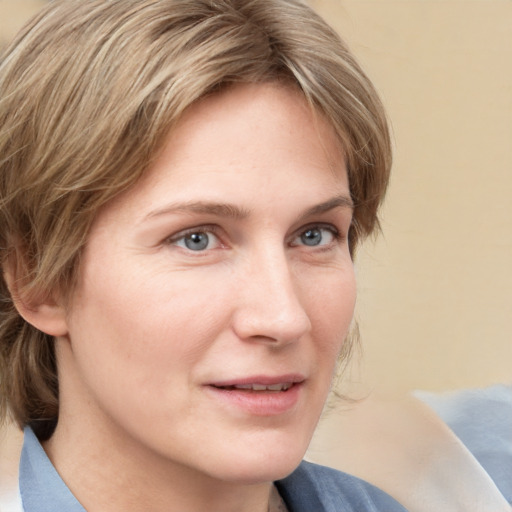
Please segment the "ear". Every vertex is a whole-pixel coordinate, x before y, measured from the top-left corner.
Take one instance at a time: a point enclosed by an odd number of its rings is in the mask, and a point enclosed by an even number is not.
[[[15,269],[16,270],[17,265],[4,265],[3,271],[3,275],[15,306],[19,314],[25,321],[46,334],[57,337],[64,336],[68,333],[66,317],[66,310],[61,301],[49,296],[41,299],[25,296]]]

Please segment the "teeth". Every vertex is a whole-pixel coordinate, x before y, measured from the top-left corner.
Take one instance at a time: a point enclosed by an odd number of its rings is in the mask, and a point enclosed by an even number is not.
[[[268,386],[268,389],[272,391],[279,391],[283,390],[285,385],[283,384],[274,384],[276,385],[272,385]]]
[[[277,384],[267,386],[260,384],[250,384],[236,385],[232,387],[235,389],[249,390],[258,391],[285,391],[289,389],[293,385],[290,383],[281,383]]]

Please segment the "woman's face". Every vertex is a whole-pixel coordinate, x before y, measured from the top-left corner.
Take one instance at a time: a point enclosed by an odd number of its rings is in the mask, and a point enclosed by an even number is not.
[[[300,95],[290,88],[271,84],[240,85],[195,104],[171,133],[163,151],[139,184],[104,208],[96,217],[83,258],[81,277],[66,316],[68,335],[58,341],[61,406],[59,428],[82,430],[79,438],[128,448],[130,452],[211,477],[241,482],[269,481],[285,476],[297,466],[307,448],[329,390],[337,358],[352,318],[356,292],[347,234],[353,217],[344,158],[331,128],[320,116],[314,118]]]

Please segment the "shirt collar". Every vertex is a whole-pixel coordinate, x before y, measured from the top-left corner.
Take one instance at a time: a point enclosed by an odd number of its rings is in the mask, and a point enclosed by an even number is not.
[[[26,426],[24,433],[24,442],[20,462],[19,483],[24,512],[53,512],[57,511],[76,512],[86,512],[65,484],[52,464],[32,430]]]

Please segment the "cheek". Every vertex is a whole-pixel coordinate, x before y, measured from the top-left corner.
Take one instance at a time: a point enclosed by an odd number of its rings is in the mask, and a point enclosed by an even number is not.
[[[229,307],[220,299],[214,301],[206,294],[197,293],[197,288],[188,286],[175,277],[171,280],[172,286],[166,286],[161,278],[154,280],[147,276],[143,279],[131,279],[112,287],[107,280],[96,280],[96,286],[85,287],[78,303],[70,332],[73,357],[72,368],[75,394],[86,395],[86,402],[92,404],[89,413],[99,410],[103,411],[117,423],[122,424],[135,435],[142,426],[152,433],[154,424],[173,425],[177,418],[185,417],[195,396],[193,392],[197,369],[208,353],[225,322],[220,314]]]
[[[313,299],[311,307],[314,344],[317,353],[318,363],[322,368],[326,379],[325,383],[330,386],[333,373],[336,369],[343,346],[349,332],[353,317],[356,298],[356,285],[354,273],[351,269],[331,275],[330,279],[324,281],[322,286],[318,286],[309,294]]]
[[[320,282],[315,283],[315,286],[311,286],[308,292],[309,301],[312,313],[312,322],[314,326],[316,334],[332,341],[337,340],[341,344],[350,326],[354,313],[356,297],[356,283],[352,266],[340,271],[334,271],[328,276]]]
[[[210,342],[222,328],[230,308],[225,295],[212,297],[213,283],[206,282],[202,279],[193,280],[191,274],[182,275],[175,273],[166,276],[162,274],[142,275],[139,271],[138,275],[131,273],[129,279],[111,281],[108,276],[95,275],[95,279],[85,283],[73,308],[75,312],[70,321],[70,336],[77,355],[94,361],[83,361],[83,366],[91,364],[95,372],[109,372],[114,364],[118,374],[129,375],[134,384],[160,379],[166,379],[199,358],[207,349]],[[118,371],[124,368],[125,372]]]

